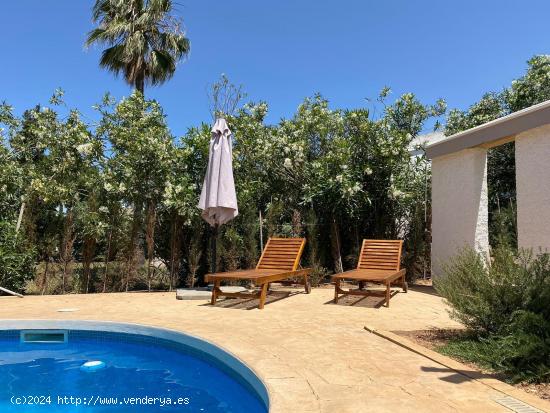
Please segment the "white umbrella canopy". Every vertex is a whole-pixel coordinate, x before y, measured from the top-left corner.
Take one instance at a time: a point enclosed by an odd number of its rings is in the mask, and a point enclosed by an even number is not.
[[[238,208],[232,166],[232,151],[231,132],[224,118],[218,118],[214,124],[211,131],[212,133],[209,150],[209,159],[206,173],[202,188],[198,206],[202,211],[202,218],[213,227],[211,239],[211,272],[215,273],[217,269],[216,244],[218,226],[228,222],[238,215]]]
[[[225,119],[219,117],[214,124],[211,131],[212,135],[210,142],[209,155],[209,160],[198,206],[202,211],[202,218],[212,226],[215,227],[223,224],[235,218],[238,214],[238,210],[232,165],[232,151],[231,132]]]

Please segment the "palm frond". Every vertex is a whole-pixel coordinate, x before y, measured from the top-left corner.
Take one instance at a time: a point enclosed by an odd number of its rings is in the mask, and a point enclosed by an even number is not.
[[[162,49],[168,51],[173,54],[176,59],[178,60],[182,57],[188,54],[190,50],[190,44],[189,40],[184,35],[177,33],[173,33],[166,32],[158,34],[157,48]]]
[[[97,42],[104,42],[103,38],[104,36],[104,29],[100,28],[96,28],[88,32],[87,38],[85,43],[85,47],[89,47],[93,44]]]
[[[150,83],[154,85],[162,83],[172,77],[174,73],[176,68],[176,64],[174,59],[172,55],[164,50],[153,50],[151,53],[151,58],[150,62],[148,69],[149,75],[149,79]]]
[[[127,82],[134,85],[136,80],[143,79],[150,84],[159,84],[172,77],[175,71],[177,61],[188,54],[190,50],[190,42],[181,29],[181,21],[170,15],[173,5],[172,0],[96,0],[92,10],[92,18],[99,26],[88,33],[85,45],[88,47],[95,43],[103,43],[111,45],[101,53],[100,66],[108,69],[117,74],[123,73]]]
[[[93,21],[97,21],[109,15],[114,11],[113,2],[110,0],[96,0],[96,1],[92,9],[92,17]]]
[[[117,75],[126,68],[126,63],[124,59],[125,54],[126,54],[124,45],[115,45],[104,50],[101,57],[100,62],[100,66],[112,71]]]

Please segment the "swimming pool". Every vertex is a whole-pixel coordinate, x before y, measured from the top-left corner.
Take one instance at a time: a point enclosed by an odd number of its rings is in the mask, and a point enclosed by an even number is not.
[[[0,322],[0,412],[65,412],[84,411],[92,413],[107,412],[226,412],[264,413],[268,411],[269,401],[265,387],[259,378],[240,360],[213,344],[179,332],[135,325],[113,323],[40,321]]]

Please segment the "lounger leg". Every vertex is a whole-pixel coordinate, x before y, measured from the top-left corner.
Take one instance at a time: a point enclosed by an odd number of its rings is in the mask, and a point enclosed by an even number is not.
[[[363,290],[365,285],[365,281],[359,281],[358,286],[359,286],[359,290]]]
[[[338,302],[338,294],[340,287],[340,279],[337,278],[335,281],[335,289],[334,300],[333,300],[336,305]]]
[[[212,290],[211,303],[211,305],[215,305],[217,298],[218,292],[220,285],[220,281],[218,280],[216,280],[214,284],[214,286]]]
[[[387,283],[386,286],[386,299],[385,297],[386,303],[386,307],[389,307],[390,300],[391,294],[391,283]]]
[[[267,294],[268,284],[269,283],[264,283],[261,288],[260,298],[259,305],[259,309],[263,309],[264,307],[265,302]]]
[[[405,276],[404,274],[402,281],[402,287],[404,292],[407,293],[408,291],[408,282],[407,284]]]

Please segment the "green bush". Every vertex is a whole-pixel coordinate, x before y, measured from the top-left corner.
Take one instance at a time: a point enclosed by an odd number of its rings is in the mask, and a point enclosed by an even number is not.
[[[539,314],[526,311],[518,311],[513,322],[508,326],[507,331],[499,335],[478,336],[470,332],[451,340],[437,350],[442,353],[461,360],[473,362],[483,368],[506,374],[510,382],[526,381],[531,382],[548,382],[550,378],[550,323]]]
[[[28,248],[21,236],[17,236],[14,226],[7,222],[0,222],[0,286],[13,290],[20,291],[24,288],[26,281],[32,279],[34,275],[34,251]]]
[[[510,323],[514,312],[524,307],[527,297],[527,287],[530,281],[528,258],[525,254],[518,262],[512,251],[504,246],[495,250],[494,259],[491,265],[480,255],[471,249],[465,249],[444,266],[444,275],[436,280],[435,286],[438,292],[448,301],[452,308],[452,316],[470,329],[482,333],[498,333],[502,327]]]
[[[312,287],[317,287],[321,285],[325,281],[329,280],[330,272],[324,267],[316,263],[311,266],[312,269],[309,278]]]
[[[443,348],[442,352],[475,362],[482,365],[507,374],[512,380],[546,381],[550,380],[550,254],[544,253],[534,256],[530,251],[523,251],[516,255],[509,247],[502,246],[495,250],[493,261],[490,265],[478,254],[469,249],[463,251],[445,266],[444,276],[437,280],[436,289],[452,306],[451,315],[469,328],[469,333],[463,337],[452,341]]]

